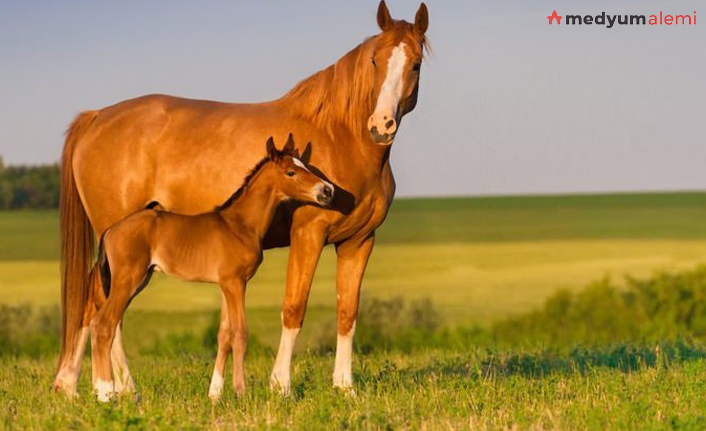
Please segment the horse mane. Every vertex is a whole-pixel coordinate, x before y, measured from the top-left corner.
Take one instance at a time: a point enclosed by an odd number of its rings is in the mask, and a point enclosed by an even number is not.
[[[378,35],[366,39],[359,45],[350,51],[333,64],[300,82],[280,99],[283,105],[291,108],[293,112],[312,122],[318,127],[331,131],[333,125],[343,124],[358,138],[366,135],[367,117],[375,108],[377,90],[374,84],[374,70],[370,59],[376,47],[394,44],[404,41],[414,50],[418,49],[420,54],[430,49],[427,39],[414,31],[412,25],[404,21],[395,21],[393,28]]]
[[[231,206],[241,196],[242,196],[247,187],[256,175],[267,163],[272,161],[267,155],[261,160],[259,161],[245,177],[242,184],[224,203],[220,205],[215,208],[215,212],[222,211]]]

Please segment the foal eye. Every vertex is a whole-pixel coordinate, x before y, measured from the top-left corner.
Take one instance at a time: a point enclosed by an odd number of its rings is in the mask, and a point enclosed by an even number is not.
[[[413,71],[418,72],[419,72],[421,67],[421,63],[418,63],[413,66]]]
[[[286,172],[286,175],[290,177],[291,177],[295,176],[295,172],[292,170],[290,170]]]
[[[377,65],[374,57],[371,57],[371,61],[373,66],[376,67],[377,67]]]

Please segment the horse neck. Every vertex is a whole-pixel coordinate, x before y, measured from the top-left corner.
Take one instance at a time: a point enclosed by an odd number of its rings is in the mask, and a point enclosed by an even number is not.
[[[369,87],[372,80],[371,70],[365,68],[368,55],[370,40],[362,43],[343,56],[335,63],[300,82],[277,102],[295,115],[311,122],[318,128],[328,131],[331,136],[335,135],[335,131],[343,127],[358,141],[365,143],[373,143],[366,130],[368,114],[374,109],[373,89]]]
[[[260,172],[256,173],[240,196],[229,206],[220,211],[221,215],[235,233],[246,233],[260,244],[269,227],[280,199],[274,185],[271,181],[267,181],[266,166]]]

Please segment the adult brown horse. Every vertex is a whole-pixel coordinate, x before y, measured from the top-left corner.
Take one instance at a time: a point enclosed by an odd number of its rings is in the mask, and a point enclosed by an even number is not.
[[[328,210],[311,206],[284,205],[280,208],[264,241],[264,248],[291,246],[282,316],[282,336],[270,383],[285,392],[289,391],[291,355],[295,340],[302,325],[312,280],[323,246],[335,243],[337,255],[337,346],[333,379],[334,387],[352,388],[352,344],[362,278],[374,243],[375,230],[385,218],[396,188],[389,163],[390,149],[402,117],[416,107],[420,68],[426,43],[428,11],[422,2],[413,24],[392,18],[383,0],[376,14],[381,33],[368,39],[327,68],[302,81],[280,99],[260,104],[234,104],[153,95],[125,101],[97,111],[82,112],[68,129],[62,160],[61,234],[62,238],[62,346],[55,388],[74,395],[83,351],[89,331],[87,318],[88,274],[93,258],[94,235],[100,236],[111,224],[157,201],[169,212],[196,214],[208,211],[223,202],[256,162],[264,157],[262,143],[270,136],[282,141],[292,132],[309,165],[336,186],[335,198]],[[119,330],[112,345],[111,356],[117,392],[133,390]]]

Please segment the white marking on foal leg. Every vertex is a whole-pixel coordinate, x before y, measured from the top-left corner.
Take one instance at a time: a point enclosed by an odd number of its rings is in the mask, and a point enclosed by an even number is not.
[[[287,328],[283,324],[280,342],[274,366],[270,378],[270,387],[274,390],[278,388],[283,395],[288,395],[290,391],[290,373],[291,361],[294,345],[300,328],[291,329]]]
[[[336,387],[348,390],[354,395],[352,388],[353,384],[352,373],[353,340],[355,331],[355,320],[350,330],[347,334],[337,334],[337,341],[335,361],[335,366],[333,376],[333,386]]]
[[[127,363],[127,358],[122,343],[122,336],[121,323],[119,323],[116,329],[113,343],[111,349],[111,363],[113,375],[115,391],[120,394],[131,393],[135,393],[135,384],[130,374]]]
[[[99,402],[108,402],[115,393],[114,386],[112,381],[104,381],[101,379],[97,379],[94,386],[94,391],[96,395]]]
[[[90,332],[88,326],[80,329],[79,336],[72,356],[70,362],[62,367],[58,372],[54,384],[54,388],[63,392],[70,396],[77,396],[76,389],[81,367],[81,365],[88,337]]]
[[[224,379],[217,369],[214,369],[209,389],[209,397],[212,401],[216,401],[221,398],[222,391],[224,384]]]

